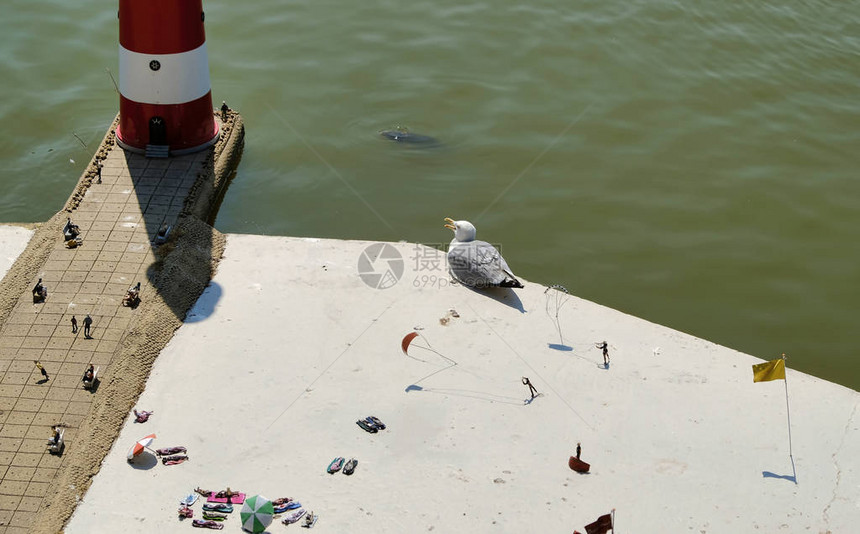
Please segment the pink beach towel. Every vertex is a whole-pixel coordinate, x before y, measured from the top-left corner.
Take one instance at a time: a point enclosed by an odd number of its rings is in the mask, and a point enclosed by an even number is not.
[[[233,495],[231,499],[231,504],[243,504],[245,499],[246,495],[245,493],[238,493]],[[227,503],[227,498],[223,497],[219,498],[214,495],[218,492],[213,492],[213,494],[208,497],[206,502],[223,503]]]

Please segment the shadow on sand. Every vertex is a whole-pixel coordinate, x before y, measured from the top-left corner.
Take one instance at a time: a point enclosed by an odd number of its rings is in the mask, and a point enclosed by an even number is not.
[[[485,401],[493,403],[499,403],[522,406],[524,402],[514,397],[504,396],[472,390],[448,388],[424,388],[417,385],[413,384],[404,389],[407,393],[412,392],[416,392],[433,393],[443,395],[447,395],[466,398],[471,398]]]
[[[475,293],[491,299],[517,310],[521,313],[526,313],[522,301],[512,288],[498,288],[497,287],[481,289],[472,288],[461,284],[461,286]]]
[[[210,148],[199,153],[162,159],[146,157],[129,151],[123,153],[142,217],[136,220],[133,213],[121,214],[118,227],[127,226],[133,230],[142,226],[146,234],[147,244],[135,240],[130,246],[150,246],[156,260],[146,268],[146,277],[151,285],[177,318],[183,321],[190,306],[202,292],[209,280],[209,267],[212,261],[212,233],[206,227],[210,221],[201,218],[194,208],[194,201],[214,188],[214,149]],[[170,228],[166,241],[156,243],[156,235]],[[170,265],[164,260],[172,255]],[[212,213],[217,212],[217,206],[212,206]],[[189,293],[195,296],[189,300]],[[130,280],[132,286],[135,280]]]
[[[188,313],[185,319],[185,323],[192,323],[201,322],[209,318],[214,312],[216,305],[220,300],[223,293],[223,288],[217,282],[211,281],[205,289],[203,294]]]
[[[137,470],[148,470],[153,468],[158,464],[158,460],[154,454],[144,452],[135,457],[134,461],[127,462],[131,467]]]
[[[771,478],[782,479],[790,481],[797,484],[796,476],[790,475],[779,475],[769,471],[762,471],[763,478]]]

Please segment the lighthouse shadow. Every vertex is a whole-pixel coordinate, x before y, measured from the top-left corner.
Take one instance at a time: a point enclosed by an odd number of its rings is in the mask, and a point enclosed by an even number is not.
[[[141,299],[144,303],[148,300],[147,291],[154,289],[158,297],[178,319],[184,320],[188,312],[210,282],[213,257],[220,257],[225,238],[210,225],[214,220],[224,191],[233,174],[218,173],[225,177],[219,180],[214,169],[214,148],[208,148],[193,154],[163,158],[150,158],[126,150],[122,151],[128,173],[127,178],[121,173],[117,180],[122,187],[124,179],[130,180],[131,189],[137,198],[139,211],[131,210],[123,213],[110,236],[128,229],[132,233],[125,253],[144,253],[151,251],[144,265],[149,288],[142,288]],[[129,280],[129,287],[140,280]],[[233,168],[238,160],[231,162]]]

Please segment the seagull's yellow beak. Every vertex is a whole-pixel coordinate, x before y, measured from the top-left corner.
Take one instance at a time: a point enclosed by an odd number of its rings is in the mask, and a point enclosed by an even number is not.
[[[457,230],[456,229],[454,220],[448,217],[447,217],[443,220],[447,223],[443,226],[453,231]]]

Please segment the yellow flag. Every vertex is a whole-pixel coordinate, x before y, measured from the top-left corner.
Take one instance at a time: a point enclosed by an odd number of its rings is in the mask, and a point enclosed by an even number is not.
[[[785,363],[783,359],[776,359],[765,363],[754,365],[752,366],[753,372],[753,382],[761,382],[781,379],[785,380]]]

